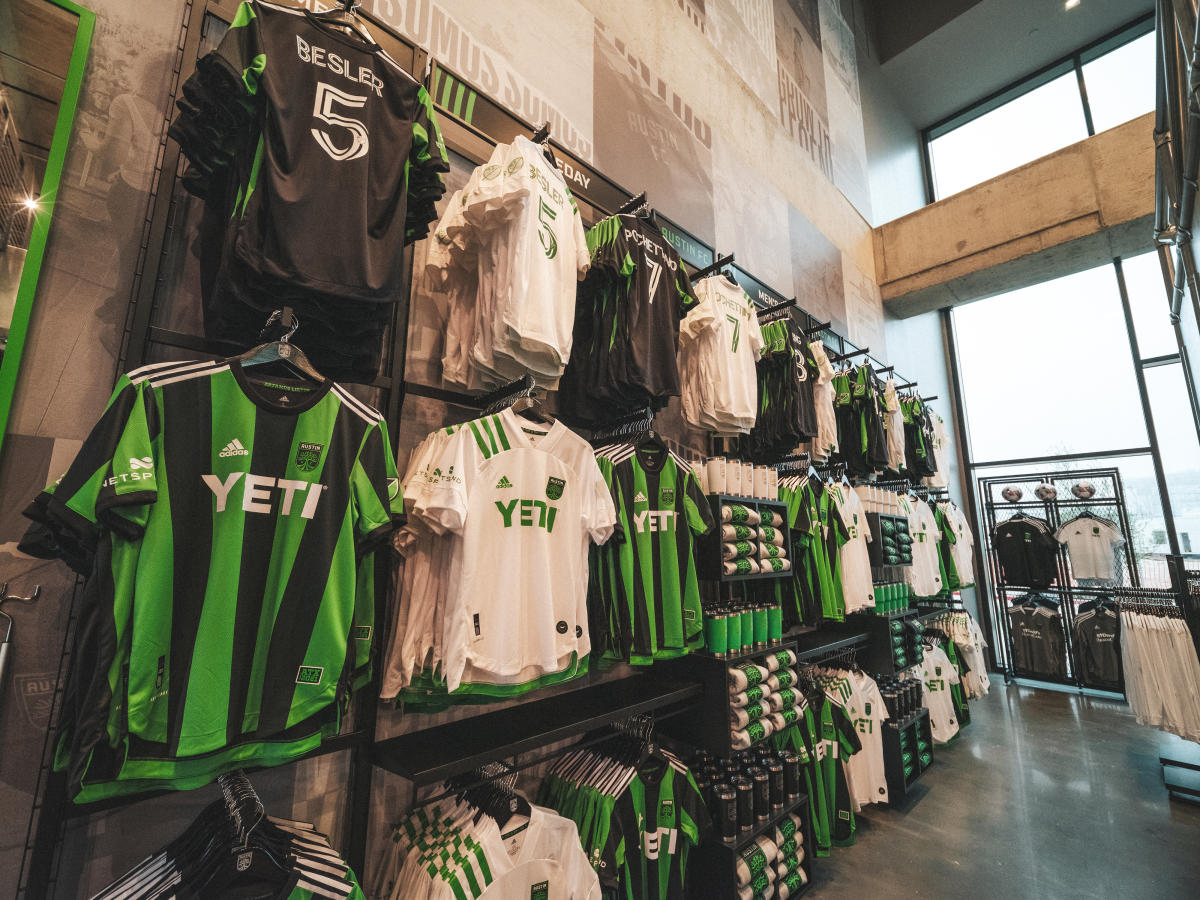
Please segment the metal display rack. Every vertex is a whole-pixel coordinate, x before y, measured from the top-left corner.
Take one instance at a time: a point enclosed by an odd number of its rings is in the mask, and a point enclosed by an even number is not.
[[[978,479],[978,489],[985,525],[983,538],[986,549],[988,578],[993,589],[989,597],[995,634],[1000,638],[1002,646],[998,661],[1007,681],[1017,677],[1092,689],[1077,672],[1072,628],[1079,604],[1103,596],[1175,597],[1174,589],[1143,588],[1134,553],[1133,538],[1119,471],[1116,467],[1067,472],[1049,470],[1009,476],[987,476]],[[1118,579],[1110,585],[1084,586],[1074,577],[1067,548],[1059,547],[1056,558],[1057,571],[1054,584],[1043,588],[1009,584],[1005,579],[991,537],[996,526],[1009,518],[1005,512],[1022,513],[1046,519],[1052,532],[1084,511],[1091,511],[1110,519],[1117,525],[1124,542],[1119,551],[1124,565]],[[1058,599],[1063,630],[1066,678],[1060,678],[1048,673],[1027,672],[1016,669],[1008,608],[1020,597],[1035,593]],[[1096,496],[1086,500],[1077,499],[1070,492],[1071,485],[1086,480],[1096,486]],[[1057,498],[1043,500],[1035,497],[1034,488],[1045,482],[1057,487]],[[1023,497],[1015,502],[1004,500],[1000,493],[1007,486],[1020,487]]]

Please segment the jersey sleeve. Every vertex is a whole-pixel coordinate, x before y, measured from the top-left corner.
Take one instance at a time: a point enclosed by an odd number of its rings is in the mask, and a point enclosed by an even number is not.
[[[681,474],[684,486],[684,501],[688,524],[693,533],[700,536],[709,534],[716,524],[707,499],[701,489],[697,478],[690,468],[678,464],[681,469]]]
[[[360,551],[373,549],[385,540],[393,530],[404,523],[404,498],[385,424],[381,421],[367,430],[352,472],[352,495],[356,529]]]
[[[575,261],[577,280],[583,281],[591,265],[591,255],[587,237],[584,230],[581,215],[574,197],[568,190],[568,199],[572,214],[572,234],[576,250]]]
[[[89,435],[66,473],[36,500],[55,527],[85,542],[102,527],[130,541],[140,537],[148,515],[148,509],[157,499],[157,477],[161,462],[158,449],[159,419],[151,391],[124,381],[118,389],[101,418]]]
[[[405,244],[419,240],[427,234],[429,223],[437,219],[436,204],[445,191],[443,174],[450,171],[448,156],[431,98],[424,87],[420,86],[417,91],[416,107],[412,128],[412,144],[408,158],[409,170],[407,191],[409,200],[406,215]]]
[[[179,145],[199,176],[185,181],[191,190],[202,193],[207,185],[207,176],[233,163],[233,136],[253,118],[261,79],[267,67],[267,56],[261,45],[256,12],[252,3],[242,1],[220,45],[197,63],[196,70],[183,86],[181,99],[177,104],[179,113],[167,132]]]
[[[602,472],[599,464],[590,465],[585,462],[584,468],[585,474],[583,488],[583,508],[581,512],[584,525],[593,542],[597,544],[604,544],[612,535],[617,524],[617,515],[612,495],[612,491]]]
[[[706,295],[693,306],[684,318],[680,330],[680,339],[693,340],[697,338],[707,330],[712,330],[718,327],[719,319],[715,310],[715,304],[710,297]]]
[[[749,323],[747,327],[749,332],[750,348],[756,358],[762,354],[766,347],[766,343],[764,339],[761,326],[758,321],[757,315],[753,309],[753,305],[751,302],[751,310]]]
[[[689,275],[681,259],[677,258],[677,268],[675,274],[675,288],[678,302],[679,318],[684,318],[690,310],[700,302],[694,292]],[[761,340],[761,333],[758,338]]]
[[[476,427],[472,421],[453,435],[443,446],[440,453],[431,459],[427,466],[425,489],[416,500],[415,511],[438,533],[449,531],[461,533],[465,527],[471,476],[477,463],[477,451],[474,450]]]

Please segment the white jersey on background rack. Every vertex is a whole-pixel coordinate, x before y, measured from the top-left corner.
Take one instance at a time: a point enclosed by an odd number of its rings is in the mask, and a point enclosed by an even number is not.
[[[845,760],[848,786],[857,811],[867,804],[889,802],[883,746],[883,722],[890,717],[877,684],[871,677],[862,672],[850,671],[847,675],[853,691],[844,708],[860,739],[862,750]]]
[[[1116,524],[1106,519],[1093,516],[1081,515],[1063,524],[1055,534],[1055,538],[1067,548],[1073,574],[1076,579],[1094,579],[1111,581],[1115,578],[1114,550],[1126,542]]]
[[[934,474],[925,478],[924,483],[930,487],[939,488],[949,488],[949,463],[950,459],[948,434],[943,421],[940,416],[930,410],[933,428],[933,452],[936,469]]]
[[[939,505],[954,536],[954,541],[951,545],[951,556],[962,587],[972,586],[974,582],[974,536],[965,514],[954,502],[944,502]]]
[[[905,436],[903,415],[894,377],[889,375],[885,385],[884,396],[886,423],[886,447],[889,469],[898,472],[904,471],[906,464]]]
[[[932,597],[943,590],[937,547],[941,534],[932,511],[926,502],[919,499],[901,495],[898,503],[907,516],[912,544],[913,564],[905,568],[905,578],[916,597]]]
[[[809,347],[817,366],[818,374],[813,386],[818,433],[812,444],[811,456],[816,461],[824,460],[839,449],[836,416],[834,408],[834,389],[831,383],[835,375],[835,370],[827,355],[824,343],[818,340],[810,342]]]
[[[935,742],[946,743],[958,733],[959,727],[950,686],[961,682],[958,672],[940,645],[936,644],[926,648],[920,668],[924,701],[929,710],[932,735]]]
[[[590,651],[586,606],[589,541],[605,543],[616,525],[616,510],[590,445],[559,422],[546,428],[521,419],[510,410],[464,425],[445,446],[432,470],[437,480],[417,502],[415,511],[438,529],[462,535],[460,563],[451,571],[442,636],[444,673],[449,691],[457,690],[469,666],[475,683],[516,687],[581,663]]]
[[[839,483],[833,483],[828,489],[849,536],[847,541],[840,550],[842,587],[845,600],[845,610],[847,614],[867,609],[874,609],[873,581],[867,544],[873,540],[864,507],[856,491]]]
[[[764,345],[754,303],[739,286],[733,284],[721,274],[703,279],[693,287],[700,303],[689,312],[681,326],[680,344],[692,343],[686,361],[681,360],[688,369],[682,388],[685,413],[693,424],[715,431],[727,433],[746,432],[753,428],[757,417],[758,397],[757,363]]]

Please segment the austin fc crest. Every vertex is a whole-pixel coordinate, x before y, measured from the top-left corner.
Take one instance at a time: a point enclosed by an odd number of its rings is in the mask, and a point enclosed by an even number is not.
[[[323,448],[322,444],[301,442],[298,446],[295,462],[298,469],[305,472],[309,472],[314,470],[318,466]]]
[[[554,500],[561,498],[565,485],[565,480],[560,478],[549,477],[546,487],[546,494],[549,499]]]

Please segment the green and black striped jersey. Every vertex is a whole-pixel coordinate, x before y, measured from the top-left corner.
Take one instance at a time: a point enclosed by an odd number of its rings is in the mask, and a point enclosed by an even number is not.
[[[369,669],[374,605],[368,554],[387,537],[404,512],[387,430],[378,413],[329,380],[316,385],[250,374],[236,361],[151,365],[122,379],[103,416],[64,476],[37,498],[30,514],[56,529],[62,541],[74,540],[100,548],[89,591],[101,613],[96,626],[103,647],[90,696],[110,696],[104,727],[109,747],[120,747],[125,762],[148,761],[121,773],[124,778],[152,778],[178,762],[198,778],[203,756],[214,759],[240,746],[274,739],[278,744],[329,732],[331,713]]]
[[[594,548],[591,578],[594,646],[602,646],[607,659],[621,658],[636,664],[649,664],[658,659],[674,658],[703,646],[702,615],[694,550],[697,536],[706,534],[715,526],[709,506],[688,463],[666,449],[648,442],[637,446],[626,444],[606,446],[597,451],[597,461],[610,488],[620,527],[620,535],[603,547]]]
[[[625,900],[682,900],[686,897],[687,869],[691,850],[702,841],[708,830],[709,814],[693,777],[683,764],[655,758],[640,767],[637,775],[617,800],[612,815],[613,824],[602,870],[617,871],[618,895]]]

